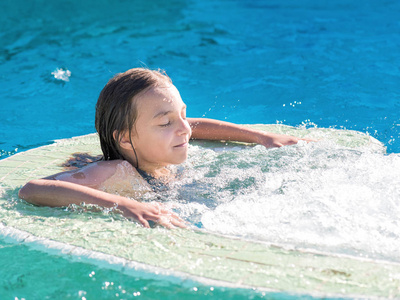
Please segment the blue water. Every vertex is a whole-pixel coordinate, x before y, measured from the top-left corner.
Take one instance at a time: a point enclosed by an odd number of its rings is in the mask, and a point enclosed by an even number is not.
[[[133,67],[143,66],[165,69],[172,78],[188,107],[188,116],[203,116],[240,123],[281,123],[294,126],[308,126],[346,128],[368,133],[385,144],[389,153],[400,153],[400,88],[400,38],[400,1],[356,0],[319,1],[295,0],[248,1],[230,0],[204,1],[105,1],[43,1],[5,0],[2,4],[0,15],[0,158],[48,143],[55,139],[70,137],[94,132],[94,107],[100,90],[111,76]],[[90,293],[105,298],[117,297],[118,292],[107,293],[102,288],[106,282],[114,282],[115,286],[145,288],[158,291],[147,295],[142,291],[141,298],[173,299],[175,294],[201,299],[211,295],[209,287],[199,288],[196,294],[156,279],[152,282],[105,270],[84,263],[76,264],[62,258],[30,250],[23,245],[11,245],[1,241],[1,261],[6,263],[11,255],[18,262],[31,254],[46,267],[42,277],[51,277],[60,288],[52,291],[42,287],[40,297],[55,295],[62,290],[72,299],[90,298]],[[40,266],[30,263],[18,269],[10,268],[0,291],[8,297],[29,298],[29,287],[33,286],[38,277],[30,277]],[[217,288],[213,298],[272,298],[285,296],[255,292]],[[105,274],[94,283],[88,277],[92,270]],[[60,79],[55,78],[58,69],[68,70],[71,75]],[[128,297],[134,298],[136,289],[132,288]]]

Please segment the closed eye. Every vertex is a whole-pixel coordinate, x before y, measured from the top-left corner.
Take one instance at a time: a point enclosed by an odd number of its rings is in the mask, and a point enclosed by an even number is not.
[[[161,127],[167,127],[171,125],[171,121],[168,121],[168,123],[159,125]]]

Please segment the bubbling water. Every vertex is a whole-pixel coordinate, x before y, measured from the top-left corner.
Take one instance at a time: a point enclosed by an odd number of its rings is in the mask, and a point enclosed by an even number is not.
[[[386,154],[366,148],[350,148],[323,141],[318,143],[301,144],[268,150],[262,146],[248,147],[237,147],[228,151],[219,151],[198,146],[191,146],[190,156],[181,179],[177,181],[167,195],[182,216],[194,224],[211,232],[297,248],[305,248],[321,251],[395,261],[400,261],[400,181],[400,156],[396,154]]]

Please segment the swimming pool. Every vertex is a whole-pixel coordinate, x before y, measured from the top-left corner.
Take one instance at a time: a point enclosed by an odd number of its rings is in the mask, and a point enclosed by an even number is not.
[[[398,53],[400,24],[398,20],[400,5],[397,1],[375,1],[269,1],[171,1],[167,4],[161,1],[146,2],[74,1],[55,3],[40,1],[29,3],[20,0],[6,3],[1,18],[0,87],[2,91],[0,117],[0,144],[1,158],[63,138],[94,132],[94,107],[99,91],[113,74],[137,66],[162,67],[171,76],[188,106],[189,116],[203,116],[240,123],[281,123],[294,126],[343,128],[367,132],[384,143],[388,153],[400,153],[399,131],[400,121],[399,115],[400,57]],[[96,297],[111,298],[125,290],[124,297],[156,297],[166,299],[181,296],[226,298],[267,297],[285,298],[291,296],[229,289],[197,285],[182,287],[157,279],[135,278],[125,274],[31,250],[22,244],[10,244],[2,239],[2,265],[8,265],[0,294],[10,297],[26,298],[35,291],[38,298],[50,295],[68,298]],[[392,187],[387,196],[392,197],[393,215],[387,215],[386,227],[376,227],[376,237],[381,238],[389,250],[377,255],[398,262],[395,250],[400,236],[399,222],[394,213],[399,210],[399,185],[396,181],[395,158],[390,162],[383,156],[369,158],[355,166],[359,173],[350,173],[371,203],[378,194],[370,199],[367,192]],[[353,224],[352,215],[338,214],[348,221],[339,234],[351,240],[351,233],[347,232]],[[356,174],[377,170],[367,185],[362,185],[363,178]],[[222,206],[213,216],[233,211],[238,204]],[[350,203],[350,212],[357,212],[357,203]],[[220,230],[222,219],[217,219],[213,227]],[[42,278],[56,279],[57,287]],[[346,182],[348,173],[344,173],[339,182]],[[378,167],[386,164],[387,168],[381,173]],[[272,237],[261,234],[257,238],[268,239]],[[385,205],[384,198],[378,198],[381,205]],[[380,245],[372,242],[372,250]],[[292,204],[283,207],[289,211]],[[36,287],[39,280],[44,285]],[[327,191],[334,193],[334,186]],[[385,239],[388,233],[393,239]]]

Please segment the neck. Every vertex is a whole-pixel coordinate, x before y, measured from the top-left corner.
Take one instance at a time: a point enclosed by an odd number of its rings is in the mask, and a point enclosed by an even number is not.
[[[156,178],[168,177],[170,174],[171,173],[169,169],[166,168],[166,166],[160,166],[144,165],[140,165],[139,168],[143,171]]]

